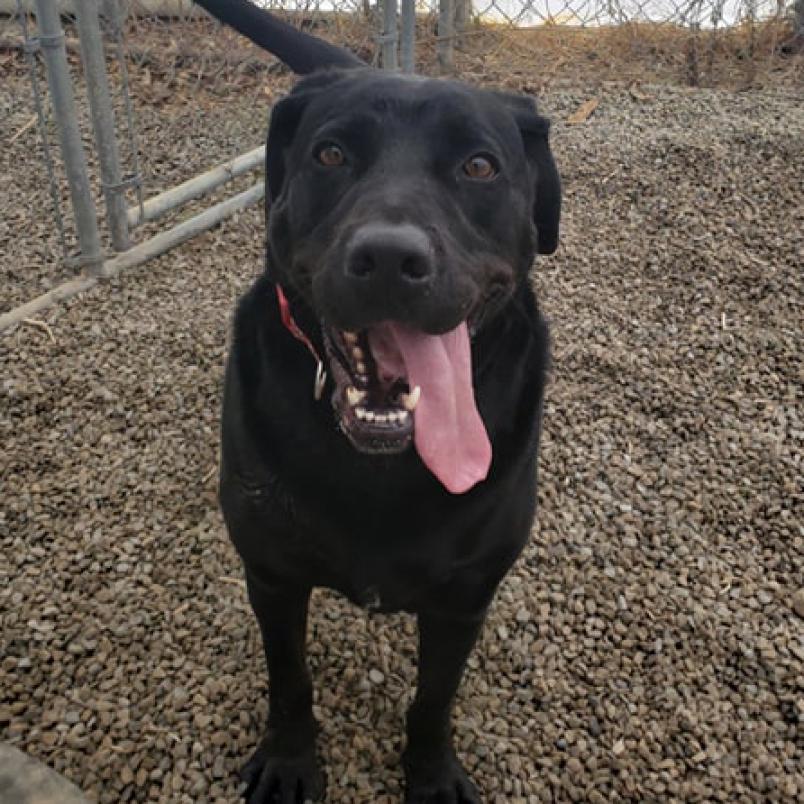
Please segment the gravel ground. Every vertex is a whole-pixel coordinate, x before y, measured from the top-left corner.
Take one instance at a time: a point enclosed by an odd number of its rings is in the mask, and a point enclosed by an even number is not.
[[[784,87],[740,92],[643,85],[637,92],[611,84],[595,86],[601,105],[587,124],[561,123],[591,93],[588,85],[553,87],[545,97],[567,190],[563,248],[537,266],[533,277],[553,328],[555,364],[546,413],[538,521],[529,548],[503,586],[457,702],[459,751],[490,802],[592,801],[798,801],[804,793],[804,552],[802,307],[804,103],[801,91]],[[0,478],[0,737],[60,770],[98,802],[234,802],[237,797],[236,769],[256,742],[265,713],[266,682],[257,630],[214,499],[219,401],[230,311],[261,265],[261,213],[251,210],[189,244],[41,316],[46,326],[24,325],[0,337]],[[309,647],[331,802],[398,802],[402,716],[415,677],[413,621],[403,616],[369,616],[326,591],[314,600]],[[189,98],[143,107],[139,119],[150,172],[166,185],[257,143],[264,123],[266,98],[247,93],[205,107]],[[34,179],[33,130],[2,151],[2,306],[12,307],[58,279],[45,190]],[[4,140],[31,117],[22,77],[0,85]]]

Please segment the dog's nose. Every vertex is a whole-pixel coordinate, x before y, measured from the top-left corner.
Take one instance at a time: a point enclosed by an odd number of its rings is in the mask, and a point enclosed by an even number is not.
[[[434,274],[433,246],[426,232],[411,224],[372,223],[361,226],[354,234],[347,247],[345,271],[349,279],[395,286],[420,286],[429,282]]]

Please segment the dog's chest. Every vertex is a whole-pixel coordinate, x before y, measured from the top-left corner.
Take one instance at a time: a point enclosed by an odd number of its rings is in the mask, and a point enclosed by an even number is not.
[[[349,515],[315,512],[300,506],[296,511],[296,529],[288,546],[290,560],[311,585],[332,588],[347,596],[354,603],[370,611],[385,611],[415,608],[437,588],[448,583],[459,561],[460,545],[453,532],[431,516],[400,516],[399,512],[362,510],[362,516],[350,511]]]
[[[299,533],[307,549],[313,553],[314,560],[308,565],[313,585],[332,588],[342,593],[354,603],[369,611],[386,611],[416,608],[430,590],[446,581],[450,574],[451,562],[447,559],[441,560],[416,543],[405,544],[393,534],[379,530],[355,533],[336,532],[331,526]]]
[[[458,511],[445,509],[442,495],[381,493],[371,488],[368,479],[334,490],[308,471],[303,490],[263,470],[246,478],[240,473],[226,472],[222,486],[222,501],[232,539],[249,569],[258,572],[262,566],[272,578],[337,590],[368,611],[415,610],[450,582],[466,558],[466,537],[478,520],[472,507],[458,506]],[[386,484],[388,488],[401,489],[402,482]]]

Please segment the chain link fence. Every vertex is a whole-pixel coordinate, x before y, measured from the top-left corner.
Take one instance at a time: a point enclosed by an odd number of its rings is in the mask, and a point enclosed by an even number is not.
[[[207,16],[189,0],[0,0],[0,69],[21,88],[27,80],[29,105],[8,141],[16,147],[29,141],[30,160],[40,162],[41,180],[19,190],[17,219],[26,212],[42,217],[50,206],[54,225],[42,228],[35,247],[44,255],[35,283],[11,267],[0,279],[11,290],[0,294],[0,330],[129,267],[148,260],[263,198],[261,146],[243,154],[243,143],[258,144],[264,135],[266,109],[294,80],[283,66]],[[764,68],[800,70],[804,25],[804,0],[417,0],[256,0],[299,27],[348,47],[373,66],[490,81],[521,91],[539,92],[562,76],[639,80],[670,72],[693,85],[740,77],[749,86]],[[10,244],[20,241],[25,222],[0,233]],[[238,102],[237,126],[225,112]],[[30,196],[46,187],[39,204],[30,204]]]
[[[770,24],[783,26],[799,48],[804,34],[804,0],[253,0],[256,4],[283,16],[300,27],[323,29],[359,42],[359,48],[372,64],[392,68],[413,69],[416,44],[442,43],[441,50],[463,42],[483,31],[508,29],[522,32],[535,27],[560,27],[569,30],[653,25],[712,34],[717,32],[756,29]],[[125,4],[131,19],[148,20],[151,25],[157,20],[198,21],[204,14],[189,0],[127,0]]]
[[[404,54],[413,50],[407,41],[415,36],[414,23],[405,24],[405,7],[415,8],[417,13],[428,13],[437,19],[435,30],[438,60],[442,69],[455,69],[454,48],[481,31],[508,29],[523,33],[535,27],[560,27],[569,31],[588,29],[603,32],[616,28],[627,28],[634,37],[655,35],[656,27],[707,39],[713,48],[721,32],[755,36],[759,28],[787,26],[789,31],[784,47],[800,47],[804,31],[804,0],[662,0],[435,0],[423,3],[412,0],[385,0],[384,8],[402,6],[402,31],[397,37],[395,28],[384,25],[381,39],[387,39],[389,32],[399,39],[404,69],[412,69],[412,61],[406,65]],[[391,48],[387,48],[391,67],[397,66]],[[391,25],[396,27],[395,14],[390,13]]]

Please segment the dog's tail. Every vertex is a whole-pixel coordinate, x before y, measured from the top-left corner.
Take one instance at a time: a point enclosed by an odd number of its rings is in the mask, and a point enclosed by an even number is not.
[[[295,73],[301,75],[332,67],[351,68],[365,66],[364,62],[349,51],[298,30],[247,0],[194,0],[198,4],[219,20],[229,25],[262,48],[272,53]]]

